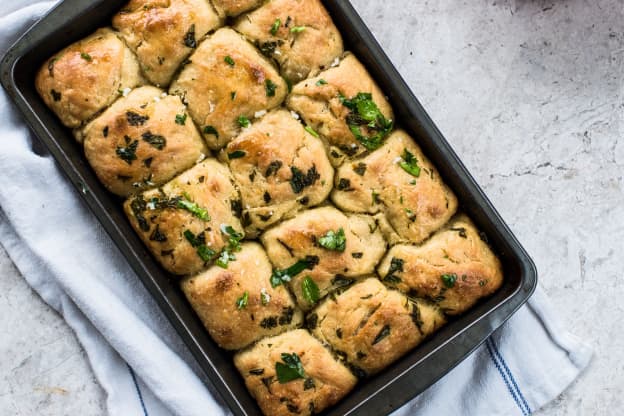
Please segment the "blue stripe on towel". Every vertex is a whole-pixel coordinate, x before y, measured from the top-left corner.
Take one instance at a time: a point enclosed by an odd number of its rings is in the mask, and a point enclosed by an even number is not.
[[[523,416],[528,416],[529,414],[522,404],[516,392],[508,379],[507,375],[502,368],[502,366],[497,357],[494,351],[494,347],[491,343],[491,339],[489,337],[486,342],[486,346],[492,360],[503,380],[508,389],[509,392],[516,403],[521,412]]]
[[[136,390],[143,412],[143,416],[149,416],[144,401],[139,385],[134,372],[132,368],[127,364],[130,373],[135,386]]]
[[[516,391],[524,406],[529,415],[532,411],[521,391],[511,371],[500,353],[498,348],[494,340],[490,336],[489,340],[493,348],[495,354],[501,363],[504,369]]]

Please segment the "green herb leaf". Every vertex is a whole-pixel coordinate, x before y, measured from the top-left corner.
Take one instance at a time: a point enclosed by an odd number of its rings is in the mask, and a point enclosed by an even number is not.
[[[316,86],[320,86],[328,84],[326,80],[322,79],[319,79],[315,84]]]
[[[222,225],[221,228],[222,232],[227,235],[228,241],[228,250],[233,252],[237,252],[241,250],[240,241],[244,238],[244,234],[236,231],[232,226],[226,225]]]
[[[237,93],[234,91],[233,90],[230,94],[232,102],[236,97]]]
[[[336,233],[332,230],[329,231],[323,236],[318,239],[318,243],[320,246],[330,250],[343,252],[346,247],[346,237],[342,226]]]
[[[197,253],[200,258],[205,262],[209,262],[216,254],[216,252],[205,245],[200,245],[197,249]]]
[[[266,79],[265,81],[265,85],[266,95],[269,97],[274,97],[276,93],[276,90],[278,86],[269,79]]]
[[[307,269],[311,270],[317,265],[319,260],[318,257],[309,256],[304,259],[298,261],[298,262],[286,269],[282,270],[274,270],[270,278],[271,284],[274,288],[283,284],[289,282],[296,276],[300,273]]]
[[[291,28],[290,32],[293,33],[299,33],[303,32],[306,28],[305,26],[295,26]]]
[[[282,384],[298,379],[302,379],[305,378],[305,372],[302,364],[298,355],[295,353],[290,354],[286,353],[282,353],[281,356],[283,362],[276,362],[275,366],[275,370],[279,383]]]
[[[238,124],[241,126],[239,127],[248,128],[250,125],[250,120],[246,117],[242,115],[238,117]]]
[[[245,291],[243,295],[239,298],[237,299],[236,303],[237,309],[241,310],[242,309],[247,307],[248,303],[249,296],[249,292],[247,291]]]
[[[229,262],[232,261],[236,260],[236,258],[233,254],[226,250],[223,250],[215,261],[216,265],[227,270]]]
[[[274,36],[276,35],[281,25],[281,19],[277,18],[270,28],[270,33]]]
[[[263,306],[265,306],[269,304],[270,300],[270,296],[267,292],[266,289],[263,288],[261,291],[261,302]]]
[[[399,166],[406,172],[415,177],[419,177],[421,170],[419,166],[418,167],[418,162],[414,155],[408,150],[405,148],[402,156],[402,160],[399,162]]]
[[[183,113],[185,114],[177,114],[175,118],[175,123],[181,125],[185,125],[186,120],[187,118],[187,114]]]
[[[83,52],[81,52],[80,56],[82,56],[80,57],[88,62],[90,62],[92,61],[92,57],[87,53]]]
[[[453,288],[457,280],[457,275],[453,273],[451,274],[445,274],[441,275],[441,278],[444,284],[447,288]]]
[[[350,130],[359,142],[368,150],[374,150],[378,148],[382,145],[385,138],[389,135],[393,128],[393,121],[386,119],[372,99],[372,94],[360,92],[353,99],[347,99],[342,96],[339,97],[343,105],[350,109],[351,111],[346,120]],[[362,127],[366,129],[365,134],[362,130]]]
[[[117,146],[116,151],[117,156],[124,160],[127,164],[131,165],[133,161],[137,159],[136,152],[138,145],[138,140],[134,140],[134,142],[128,143],[126,147]]]
[[[146,132],[142,134],[142,139],[158,150],[162,150],[166,145],[166,139],[164,136],[160,135],[155,135],[153,134],[149,131]]]
[[[186,193],[183,198],[178,199],[177,203],[177,207],[188,211],[192,213],[196,217],[204,221],[210,221],[211,219],[206,209],[202,208],[196,203],[191,201],[189,196]]]
[[[203,133],[206,134],[212,134],[219,138],[219,136],[218,132],[215,127],[211,126],[205,126],[203,129]]]
[[[320,137],[318,133],[311,127],[306,125],[304,129],[309,133],[315,137],[318,138]]]
[[[205,237],[204,233],[202,232],[196,236],[194,233],[187,229],[183,234],[192,247],[196,248],[196,251],[199,257],[205,262],[210,262],[216,254],[216,252],[206,246]]]
[[[233,59],[232,59],[229,55],[225,57],[224,60],[229,66],[234,67],[235,63]]]
[[[303,192],[304,188],[311,186],[319,179],[320,179],[320,175],[317,171],[315,166],[313,166],[308,170],[307,175],[302,171],[296,167],[292,166],[291,169],[292,176],[290,180],[291,188],[295,194],[299,194]]]
[[[320,291],[318,286],[310,276],[306,276],[302,282],[302,288],[303,296],[306,301],[311,304],[315,304],[319,300],[320,296]]]
[[[390,335],[390,326],[388,325],[384,325],[380,332],[378,334],[375,338],[372,343],[372,345],[375,345],[380,342],[385,338]]]
[[[184,37],[184,45],[190,48],[196,48],[197,44],[195,36],[195,24],[192,24],[187,32]]]
[[[236,151],[229,153],[228,152],[228,157],[230,160],[242,158],[246,156],[246,152],[241,150],[236,150]]]

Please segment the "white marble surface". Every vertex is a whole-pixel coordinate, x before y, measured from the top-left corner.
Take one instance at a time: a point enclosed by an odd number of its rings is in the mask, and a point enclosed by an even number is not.
[[[620,0],[564,0],[540,1],[518,0],[437,0],[428,1],[396,0],[383,2],[352,0],[404,77],[537,263],[541,282],[572,332],[586,339],[595,349],[596,355],[588,371],[553,403],[536,413],[543,416],[624,414],[624,338],[621,334],[624,315],[624,256],[624,196],[622,176],[624,172],[624,124],[624,2]],[[105,397],[92,374],[84,354],[70,328],[29,289],[2,249],[0,253],[0,415],[105,415]]]

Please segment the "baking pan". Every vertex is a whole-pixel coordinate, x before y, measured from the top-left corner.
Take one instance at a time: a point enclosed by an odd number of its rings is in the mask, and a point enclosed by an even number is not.
[[[356,54],[387,95],[400,125],[416,139],[460,201],[460,206],[486,235],[493,249],[503,262],[504,284],[497,292],[448,324],[411,352],[379,374],[362,382],[343,400],[322,414],[329,415],[380,415],[392,412],[427,388],[460,362],[513,314],[531,295],[537,283],[537,274],[533,263],[427,114],[348,1],[342,0],[323,0],[343,36],[346,48]],[[180,290],[175,280],[156,263],[131,228],[122,210],[122,201],[106,191],[88,165],[80,147],[71,134],[39,98],[34,86],[35,73],[45,60],[64,47],[86,36],[99,27],[109,25],[112,15],[124,5],[127,0],[64,0],[31,28],[12,48],[3,59],[0,66],[2,84],[23,114],[27,123],[45,145],[119,248],[195,357],[201,367],[235,415],[257,415],[260,411],[234,366],[230,354],[218,347],[211,339]]]

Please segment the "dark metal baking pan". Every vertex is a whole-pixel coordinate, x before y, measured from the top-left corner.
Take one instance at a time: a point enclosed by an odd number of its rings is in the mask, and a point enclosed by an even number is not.
[[[345,40],[346,48],[354,52],[375,78],[393,106],[399,124],[413,135],[458,197],[461,207],[487,236],[491,245],[503,263],[505,280],[500,290],[448,324],[428,340],[381,373],[360,383],[353,392],[324,415],[378,415],[390,413],[420,393],[459,363],[517,310],[529,297],[535,288],[537,277],[533,263],[412,93],[349,2],[342,0],[323,0]],[[35,72],[53,53],[93,32],[98,27],[109,25],[111,16],[124,5],[127,0],[64,0],[30,29],[12,48],[3,59],[0,67],[2,84],[23,114],[25,120],[48,149],[122,252],[193,354],[200,365],[235,415],[253,415],[261,413],[232,363],[231,355],[218,347],[210,338],[173,279],[153,259],[131,228],[122,210],[121,201],[106,191],[88,165],[70,131],[63,126],[37,95],[34,86]]]

